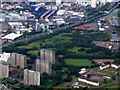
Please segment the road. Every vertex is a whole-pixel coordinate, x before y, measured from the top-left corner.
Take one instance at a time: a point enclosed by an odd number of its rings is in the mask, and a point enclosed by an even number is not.
[[[91,87],[94,88],[100,88],[109,86],[114,84],[115,83],[120,81],[120,79],[117,79],[113,81],[112,82],[107,84],[102,84],[101,86],[95,87]]]

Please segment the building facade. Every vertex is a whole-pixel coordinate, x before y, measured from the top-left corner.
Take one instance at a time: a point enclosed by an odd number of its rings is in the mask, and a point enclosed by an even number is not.
[[[9,65],[3,65],[1,62],[0,65],[0,78],[5,78],[9,77]]]
[[[42,60],[46,60],[52,63],[53,64],[55,64],[55,52],[50,50],[42,49],[41,48],[40,55],[40,59]]]
[[[40,73],[38,72],[26,69],[24,71],[24,84],[27,85],[32,85],[39,86],[40,84]]]
[[[26,56],[21,54],[16,53],[12,53],[11,58],[11,65],[16,66],[14,67],[19,66],[21,68],[25,68],[26,66]]]
[[[36,59],[36,71],[42,73],[46,72],[47,74],[51,74],[51,68],[52,66],[51,62],[44,60]]]

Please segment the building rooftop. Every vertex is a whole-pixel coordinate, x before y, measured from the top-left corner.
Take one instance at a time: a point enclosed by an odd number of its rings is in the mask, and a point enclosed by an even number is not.
[[[9,71],[17,70],[19,69],[14,68],[10,67],[12,68],[9,68]]]
[[[10,57],[10,53],[3,52],[3,53],[0,58],[0,61],[4,61],[7,62]]]
[[[98,59],[94,60],[96,62],[100,61],[105,62],[109,62],[113,63],[114,61],[114,59]]]

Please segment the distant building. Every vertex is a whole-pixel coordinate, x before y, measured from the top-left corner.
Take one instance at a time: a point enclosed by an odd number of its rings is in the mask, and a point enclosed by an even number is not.
[[[12,53],[11,58],[11,65],[16,66],[14,67],[19,66],[21,68],[25,68],[26,66],[26,56],[21,54],[16,53]]]
[[[114,59],[98,59],[94,60],[96,63],[101,62],[107,63],[106,62],[114,63]]]
[[[40,84],[40,73],[38,72],[26,69],[24,71],[24,84],[27,85],[32,85],[39,86]]]
[[[79,77],[78,80],[78,81],[82,82],[96,86],[99,86],[99,82],[96,82],[83,77]]]
[[[12,90],[6,86],[7,85],[1,84],[0,85],[0,90]]]
[[[61,0],[56,0],[56,5],[57,5],[61,4]]]
[[[102,70],[103,70],[110,67],[110,65],[108,64],[106,65],[104,65],[99,67],[101,71]]]
[[[37,21],[36,24],[36,32],[39,32],[41,28],[40,29],[40,25]]]
[[[13,67],[9,68],[9,77],[13,77],[17,75],[19,75],[19,70],[15,68],[11,68]]]
[[[87,72],[88,71],[84,68],[82,68],[80,72],[79,73],[79,74],[83,74]]]
[[[111,67],[116,69],[120,68],[120,65],[118,64],[119,65],[115,64],[111,64]]]
[[[112,37],[111,41],[118,41],[118,37],[117,32],[112,32]]]
[[[10,55],[12,54],[4,52],[3,53],[0,57],[0,61],[2,61],[2,63],[9,63],[10,61]]]
[[[9,77],[9,65],[3,65],[0,61],[0,78],[5,78]]]
[[[50,50],[42,49],[40,51],[40,59],[42,60],[46,60],[52,63],[53,64],[55,64],[55,52]]]
[[[47,74],[51,74],[51,72],[52,64],[48,61],[44,60],[36,59],[36,71],[42,73],[46,72]]]

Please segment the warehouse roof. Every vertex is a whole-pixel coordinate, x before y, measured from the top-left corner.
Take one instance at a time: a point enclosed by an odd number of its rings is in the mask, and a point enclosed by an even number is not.
[[[0,58],[0,61],[4,61],[7,62],[10,57],[10,53],[3,52],[3,53]]]
[[[21,36],[22,34],[11,33],[1,38],[4,40],[14,40],[16,38]]]

